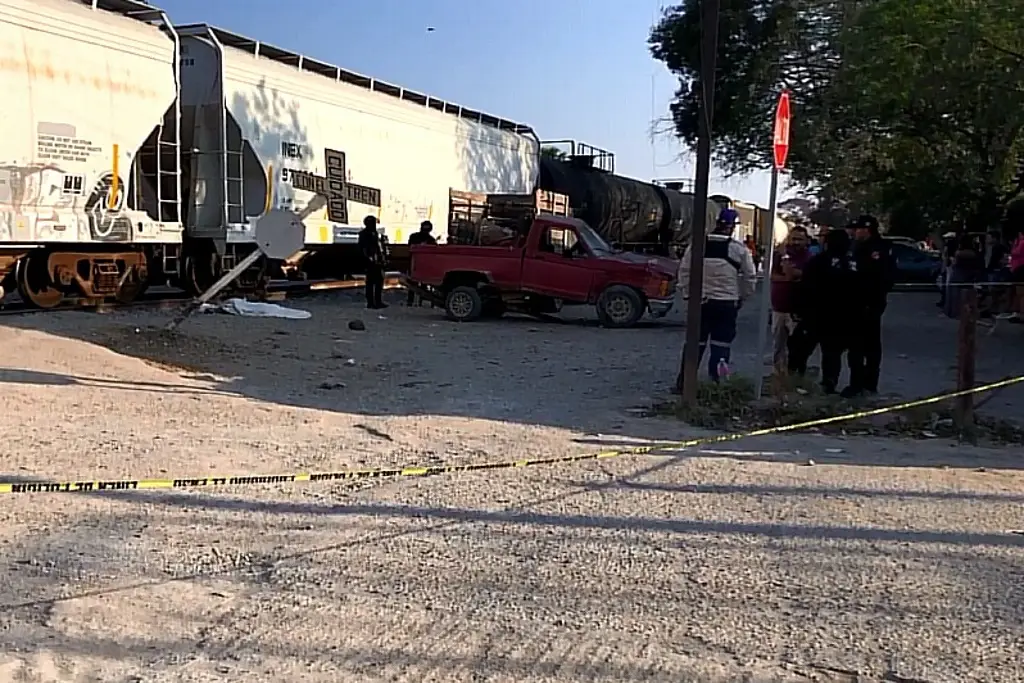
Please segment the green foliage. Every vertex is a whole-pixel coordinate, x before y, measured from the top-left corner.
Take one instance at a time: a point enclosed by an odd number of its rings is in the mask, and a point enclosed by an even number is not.
[[[674,402],[656,406],[656,412],[673,415],[694,426],[718,429],[729,429],[736,426],[738,422],[747,412],[755,396],[755,385],[750,379],[737,375],[733,375],[719,382],[701,382],[698,386],[696,404],[690,405]]]
[[[884,406],[887,402],[876,399],[846,400],[834,395],[825,395],[811,378],[785,377],[772,377],[766,386],[767,394],[755,401],[753,381],[745,377],[735,375],[719,383],[708,382],[699,384],[696,404],[690,406],[675,400],[653,406],[652,414],[676,418],[692,426],[732,433],[740,433],[767,428],[808,423]],[[1024,426],[976,413],[974,426],[969,434],[958,431],[953,418],[953,405],[940,404],[874,416],[818,425],[809,429],[821,433],[842,434],[921,439],[951,438],[960,439],[968,437],[977,443],[1024,445]]]
[[[547,146],[543,146],[540,151],[541,156],[545,158],[557,160],[565,160],[569,157],[565,152],[555,147]]]
[[[794,113],[789,166],[795,182],[822,189],[858,208],[890,213],[893,225],[906,233],[919,233],[931,226],[966,223],[975,230],[995,223],[1006,201],[1021,191],[1017,172],[1024,139],[1024,26],[1006,0],[722,0],[712,140],[717,161],[730,172],[741,173],[770,166],[772,109],[783,84],[791,90]],[[652,54],[680,77],[680,87],[670,110],[678,135],[692,145],[696,143],[700,61],[700,2],[687,0],[668,10],[649,36]]]
[[[818,178],[810,166],[818,161],[814,141],[819,137],[807,112],[820,110],[824,94],[820,85],[831,80],[839,62],[831,37],[838,31],[834,17],[845,3],[826,0],[722,0],[713,117],[715,159],[731,172],[742,173],[770,166],[772,156],[771,141],[772,121],[777,98],[783,86],[791,88],[794,113],[791,131],[790,167],[796,179],[810,182]],[[652,54],[680,78],[680,88],[670,110],[679,136],[691,145],[696,145],[700,80],[700,1],[688,0],[669,10],[651,32],[650,43]]]

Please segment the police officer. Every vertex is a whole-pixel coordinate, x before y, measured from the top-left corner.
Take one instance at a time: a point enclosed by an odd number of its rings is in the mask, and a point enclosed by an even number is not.
[[[437,245],[437,241],[431,234],[433,227],[431,221],[425,219],[420,226],[420,231],[409,236],[408,243],[410,246],[421,245]],[[407,296],[407,306],[413,306],[417,301],[417,296],[415,292],[410,289]]]
[[[882,318],[887,305],[887,298],[894,285],[894,267],[888,242],[881,237],[877,219],[870,215],[862,215],[853,222],[855,241],[853,253],[854,263],[857,270],[858,289],[862,303],[855,312],[856,322],[848,355],[851,378],[850,385],[842,392],[844,397],[853,397],[866,393],[877,393],[882,359]]]
[[[808,358],[820,344],[822,361],[821,384],[825,393],[832,394],[836,392],[842,368],[842,354],[848,351],[858,320],[854,313],[862,308],[862,303],[857,271],[850,250],[850,238],[845,230],[833,230],[826,235],[823,252],[812,258],[805,268],[797,288],[796,309],[800,321],[789,342],[789,369],[791,374],[803,375],[806,371]]]
[[[731,355],[731,345],[736,335],[738,311],[743,301],[755,292],[756,272],[751,252],[744,244],[733,238],[740,215],[733,208],[726,208],[718,215],[713,232],[706,237],[704,257],[700,327],[699,359],[709,346],[708,372],[713,381],[719,381],[719,367],[728,365]],[[689,291],[690,261],[692,247],[688,247],[680,263],[677,287],[686,298]],[[683,376],[679,374],[673,391],[681,394],[683,387]]]
[[[366,273],[365,280],[365,290],[368,309],[382,309],[387,307],[382,298],[384,279],[384,270],[386,261],[385,250],[381,237],[377,229],[377,219],[373,216],[368,216],[363,220],[364,227],[358,234],[358,247],[363,259]]]

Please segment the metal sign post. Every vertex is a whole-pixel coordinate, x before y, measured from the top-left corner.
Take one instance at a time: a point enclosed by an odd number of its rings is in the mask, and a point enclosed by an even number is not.
[[[301,215],[281,209],[272,209],[257,220],[255,227],[255,237],[258,248],[246,257],[201,295],[190,303],[164,327],[169,331],[176,329],[186,318],[230,284],[259,259],[265,257],[276,260],[285,260],[303,248],[305,240],[305,230]]]
[[[774,158],[770,191],[769,212],[769,225],[765,255],[760,308],[758,324],[757,365],[755,385],[755,397],[760,398],[763,390],[764,374],[762,362],[768,331],[771,303],[771,276],[774,263],[775,239],[775,226],[779,177],[781,171],[785,166],[789,150],[790,126],[791,115],[790,106],[790,97],[788,91],[783,91],[779,99],[775,115],[773,144]]]

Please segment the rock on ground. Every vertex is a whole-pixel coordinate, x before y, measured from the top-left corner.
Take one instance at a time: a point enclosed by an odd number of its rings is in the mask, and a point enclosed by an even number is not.
[[[1024,622],[1021,453],[931,441],[870,440],[803,434],[752,439],[685,452],[419,479],[70,495],[0,496],[0,680],[193,681],[880,681],[887,673],[925,681],[1019,681]],[[74,313],[5,318],[0,326],[4,480],[46,478],[188,477],[485,461],[561,455],[694,434],[678,423],[637,417],[629,410],[663,394],[674,373],[682,330],[665,324],[624,331],[602,330],[583,321],[560,325],[513,319],[455,326],[428,308],[368,314],[343,295],[295,301],[314,314],[307,322],[197,316],[170,337],[157,329],[169,313],[132,311],[105,316]],[[920,296],[897,299],[887,317],[888,389],[916,396],[948,388],[954,323],[933,316],[929,299]],[[1022,371],[1022,355],[1014,327],[982,339],[981,378]],[[754,312],[747,310],[737,366],[759,367],[751,342]],[[1006,390],[986,408],[1020,413],[1020,390]],[[349,330],[351,319],[364,320],[366,330]]]

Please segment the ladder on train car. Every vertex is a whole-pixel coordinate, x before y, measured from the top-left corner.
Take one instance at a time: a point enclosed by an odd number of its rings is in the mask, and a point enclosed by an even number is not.
[[[240,126],[234,120],[225,106],[222,113],[223,117],[223,143],[224,147],[222,157],[224,193],[224,217],[226,225],[244,225],[246,221],[244,201],[243,152],[245,143]]]
[[[155,201],[152,205],[151,217],[161,223],[179,223],[183,220],[181,203],[182,183],[180,124],[180,104],[177,96],[153,133],[150,141],[140,149],[137,167],[143,180],[155,193]],[[160,249],[161,271],[165,273],[176,273],[179,269],[179,253],[177,249]],[[180,82],[176,66],[175,75],[176,82]]]
[[[243,152],[245,143],[240,126],[235,122],[226,106],[221,106],[222,132],[221,167],[223,171],[223,219],[227,227],[248,227],[245,212],[245,205],[243,169]],[[222,257],[222,264],[225,269],[233,268],[239,261],[240,256],[232,250],[227,250]]]
[[[157,193],[158,220],[162,222],[180,221],[180,199],[182,174],[181,165],[179,127],[176,120],[170,125],[166,125],[166,120],[159,125],[157,140],[158,152],[156,170],[158,181],[156,185]],[[177,112],[170,115],[177,119]]]
[[[136,166],[139,175],[155,193],[155,202],[151,198],[153,219],[160,222],[171,223],[180,221],[181,168],[179,130],[176,120],[177,115],[175,103],[165,115],[143,147],[138,152],[139,162]],[[136,198],[140,195],[141,188],[136,186]],[[137,204],[141,207],[145,202],[141,201]]]
[[[181,86],[180,41],[164,12],[156,7],[150,9],[125,11],[126,15],[156,26],[175,42],[175,55],[173,70],[176,94],[174,100],[155,130],[155,144],[151,150],[144,146],[138,153],[139,158],[136,167],[142,178],[149,181],[156,194],[155,211],[155,220],[161,223],[182,223],[184,219],[181,202],[183,187],[181,143],[181,107],[180,98]],[[179,267],[177,250],[162,250],[163,273],[176,273]],[[145,163],[150,154],[155,157],[152,167]],[[140,189],[136,186],[137,197]]]
[[[139,151],[141,175],[144,179],[149,180],[156,193],[155,218],[158,222],[178,222],[182,220],[181,204],[182,180],[180,127],[181,113],[180,97],[176,96],[172,104],[156,128],[153,149],[148,149],[146,145]],[[174,40],[176,56],[180,49],[180,43],[165,14],[155,7],[147,10],[130,10],[124,14],[156,26],[169,35]],[[179,60],[175,59],[173,67],[176,93],[180,94],[181,77]],[[156,162],[151,166],[143,160]],[[146,159],[152,155],[156,159]]]

